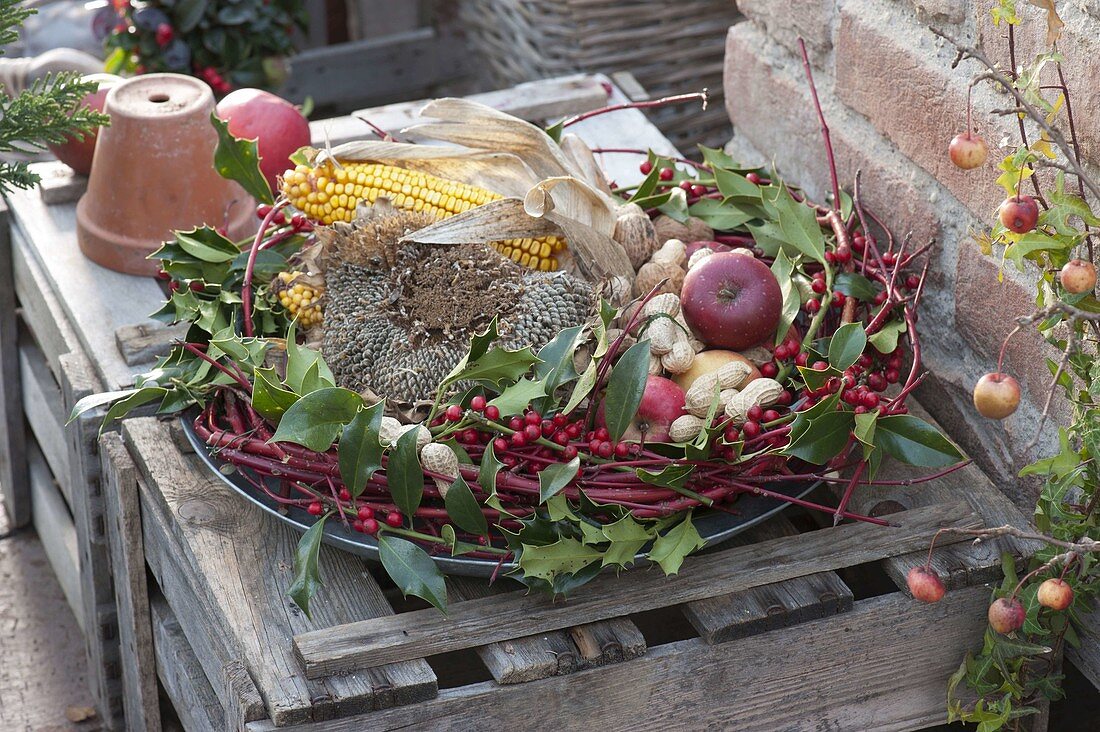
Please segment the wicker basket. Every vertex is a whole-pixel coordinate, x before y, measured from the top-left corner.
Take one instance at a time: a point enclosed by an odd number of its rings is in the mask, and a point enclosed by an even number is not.
[[[723,146],[732,134],[721,96],[723,61],[726,30],[739,19],[733,0],[495,0],[459,0],[459,17],[472,49],[480,55],[495,85],[511,85],[524,81],[578,72],[630,71],[652,98],[708,88],[712,101],[702,113],[696,105],[651,110],[654,121],[671,140],[687,152],[693,152],[695,143]]]

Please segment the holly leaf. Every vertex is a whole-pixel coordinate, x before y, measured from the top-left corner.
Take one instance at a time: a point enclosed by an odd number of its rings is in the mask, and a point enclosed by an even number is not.
[[[271,189],[266,178],[260,170],[257,141],[236,138],[229,131],[227,122],[220,119],[215,112],[211,112],[211,121],[217,131],[218,143],[215,151],[214,166],[221,177],[237,182],[250,195],[258,201],[269,205],[274,203]]]
[[[858,359],[866,347],[867,337],[862,323],[848,323],[838,328],[831,338],[829,346],[828,359],[831,366],[839,371],[844,371],[853,365]]]
[[[794,265],[784,252],[779,251],[776,256],[771,269],[778,282],[783,299],[780,317],[776,329],[775,344],[779,346],[786,338],[790,327],[797,317],[801,306],[801,294],[793,279],[795,269]]]
[[[963,459],[963,455],[957,446],[930,424],[912,415],[893,415],[878,418],[875,443],[888,454],[908,464],[921,467],[946,467]]]
[[[241,250],[230,240],[209,227],[203,227],[184,232],[175,232],[176,243],[186,252],[199,260],[210,263],[219,264],[233,261],[241,254]]]
[[[862,453],[865,460],[869,458],[875,447],[874,439],[879,411],[874,411],[854,415],[855,424],[853,434],[860,443],[862,448]]]
[[[409,541],[381,534],[378,538],[380,558],[384,568],[405,597],[412,595],[425,600],[441,611],[446,612],[447,599],[444,577],[430,556],[422,549]]]
[[[379,433],[385,404],[382,400],[370,407],[360,410],[343,429],[339,444],[338,455],[338,463],[342,481],[354,497],[358,497],[363,491],[372,475],[382,467],[381,460],[383,449]],[[416,430],[408,430],[415,435]]]
[[[129,396],[114,402],[105,415],[100,429],[102,431],[105,426],[114,421],[123,417],[131,411],[150,402],[164,398],[168,393],[168,389],[157,386],[146,386],[137,390]],[[74,406],[74,417],[78,414]]]
[[[907,331],[907,324],[902,320],[893,320],[886,323],[875,333],[869,336],[867,340],[875,349],[881,353],[886,354],[892,353],[896,349],[900,335]]]
[[[287,359],[286,376],[286,385],[296,393],[304,396],[308,392],[322,388],[335,386],[335,379],[329,368],[325,363],[320,352],[296,343],[296,326],[292,323],[287,333],[286,340]]]
[[[499,336],[497,317],[494,317],[483,333],[471,335],[470,347],[465,355],[456,365],[444,380],[447,383],[459,380],[461,372],[465,370],[470,363],[475,362],[487,353],[491,345]]]
[[[740,206],[734,203],[728,203],[708,198],[702,198],[689,207],[688,212],[691,216],[700,219],[717,231],[730,231],[738,228],[757,217],[758,212],[755,206]]]
[[[878,293],[878,289],[866,276],[853,272],[840,272],[835,277],[833,287],[834,291],[843,293],[847,296],[852,296],[864,301],[871,302]]]
[[[299,396],[293,392],[282,388],[282,384],[274,368],[255,369],[253,373],[253,387],[251,399],[251,405],[259,414],[272,423],[278,424],[286,410],[299,400]]]
[[[310,620],[309,601],[316,595],[322,584],[319,572],[318,557],[323,536],[324,526],[329,513],[317,520],[301,537],[296,549],[294,561],[294,579],[288,591],[288,595]]]
[[[539,362],[534,367],[535,378],[544,382],[545,394],[551,398],[545,401],[550,403],[539,404],[540,412],[545,413],[553,403],[553,397],[558,388],[578,377],[574,364],[574,353],[584,337],[585,326],[574,326],[561,331],[549,342],[538,351]]]
[[[782,232],[784,243],[792,247],[795,253],[801,253],[825,265],[825,238],[817,221],[815,210],[803,203],[794,200],[785,186],[776,186],[774,196],[764,196],[765,203],[778,221],[779,227]]]
[[[644,392],[648,374],[650,353],[649,342],[645,340],[634,345],[623,354],[613,366],[607,388],[603,406],[606,425],[613,441],[619,441],[636,414]]]
[[[692,516],[689,511],[682,521],[655,540],[652,547],[647,556],[650,560],[658,563],[664,571],[666,575],[677,574],[685,557],[689,554],[703,547],[706,543],[692,523]]]
[[[574,480],[579,471],[580,459],[578,455],[567,463],[552,463],[538,472],[540,488],[539,503],[544,503]]]
[[[362,397],[357,393],[339,387],[330,387],[309,393],[293,404],[284,414],[274,435],[268,442],[288,442],[298,444],[318,452],[323,452],[329,449],[345,425],[353,420],[363,405]]]
[[[597,368],[595,359],[589,362],[584,372],[577,381],[575,385],[572,393],[562,412],[569,415],[589,394],[595,386],[597,374]]]
[[[519,562],[519,567],[524,577],[542,579],[552,583],[558,575],[575,573],[602,558],[602,552],[575,539],[568,537],[563,537],[550,544],[542,545],[523,544]]]
[[[505,382],[515,382],[539,360],[530,347],[512,351],[497,347],[493,348],[476,360],[469,360],[462,370],[444,380],[446,384],[468,380],[488,382],[496,387]]]
[[[478,545],[458,540],[454,527],[449,524],[445,524],[441,531],[441,537],[447,544],[452,556],[457,556],[470,553],[482,548]]]
[[[716,185],[725,200],[739,201],[743,200],[760,202],[762,198],[762,188],[748,180],[745,176],[731,170],[720,168],[715,168],[714,173]]]
[[[412,516],[422,501],[425,479],[417,454],[417,429],[411,429],[402,433],[389,452],[386,475],[389,493],[398,507],[405,516]]]
[[[499,396],[491,400],[489,404],[496,406],[499,410],[502,418],[522,413],[525,409],[537,399],[546,395],[548,391],[546,387],[547,379],[535,381],[525,378],[505,388]]]
[[[469,486],[460,474],[449,488],[444,500],[447,514],[456,525],[468,532],[482,536],[486,536],[488,532],[488,525],[485,517]]]
[[[683,488],[691,474],[695,471],[695,467],[691,465],[677,464],[673,463],[666,466],[659,471],[649,471],[638,467],[635,471],[639,479],[649,484],[678,490]]]
[[[784,453],[815,465],[823,465],[841,453],[848,442],[849,436],[854,426],[854,414],[848,411],[837,411],[821,415],[812,420],[807,428],[785,448]]]

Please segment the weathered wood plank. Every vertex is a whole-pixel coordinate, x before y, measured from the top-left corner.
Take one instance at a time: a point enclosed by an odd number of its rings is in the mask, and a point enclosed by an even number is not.
[[[168,353],[171,349],[173,342],[184,338],[189,327],[188,323],[182,323],[172,326],[168,326],[156,321],[123,326],[116,331],[116,345],[126,364],[133,366],[147,364]]]
[[[27,525],[31,520],[31,490],[26,458],[26,433],[23,416],[21,373],[18,355],[18,316],[16,308],[16,298],[13,245],[10,228],[8,206],[0,199],[0,487],[8,519],[15,528]]]
[[[601,107],[607,103],[607,93],[596,76],[583,74],[528,82],[505,89],[470,95],[466,98],[533,122],[539,122],[548,118],[580,113]],[[338,144],[371,136],[370,128],[362,120],[367,120],[388,132],[395,133],[421,120],[417,115],[428,99],[394,103],[357,111],[350,116],[320,120],[311,122],[311,136],[315,145]]]
[[[77,244],[75,228],[75,205],[46,205],[37,190],[14,192],[9,198],[15,228],[23,238],[27,248],[45,275],[49,291],[55,295],[104,388],[114,390],[130,385],[134,373],[144,370],[125,363],[115,344],[115,333],[121,326],[144,322],[163,302],[163,294],[155,279],[122,274],[102,267],[83,256]],[[48,175],[61,163],[43,163],[31,167],[41,175]],[[41,336],[33,326],[32,331],[41,344]]]
[[[64,433],[68,441],[70,506],[76,530],[79,560],[89,684],[106,729],[122,728],[122,678],[115,600],[107,541],[105,507],[97,437],[102,420],[102,410],[94,410],[83,414],[68,425]],[[81,351],[74,351],[59,357],[61,393],[66,410],[70,410],[81,398],[103,389]]]
[[[972,464],[932,482],[906,486],[861,486],[853,494],[849,510],[874,515],[965,499],[973,510],[982,517],[984,525],[992,527],[1008,524],[1030,529],[1029,522],[1006,496],[998,490],[976,466]],[[1041,543],[1010,537],[1001,538],[976,544],[969,542],[943,547],[939,541],[932,559],[932,566],[939,574],[948,588],[967,586],[1000,579],[1000,556],[1007,551],[1018,559],[1028,556],[1041,547]],[[926,561],[927,550],[904,556],[893,556],[883,563],[884,570],[900,588],[906,588],[905,577],[910,568]],[[927,469],[907,466],[895,461],[886,461],[878,479],[903,481],[927,474]],[[930,415],[911,399],[909,405],[911,413],[935,424]]]
[[[225,715],[207,680],[195,655],[166,602],[161,597],[151,600],[152,631],[156,654],[157,673],[185,730],[189,732],[223,732],[228,728],[224,726]]]
[[[142,509],[146,551],[155,570],[153,555],[158,555],[162,573],[175,561],[183,570],[182,598],[171,597],[167,575],[159,578],[174,607],[189,602],[198,610],[190,621],[179,615],[180,623],[202,622],[209,626],[204,631],[240,658],[264,698],[270,718],[279,725],[316,721],[392,705],[416,702],[435,695],[438,683],[429,666],[422,659],[314,681],[306,680],[295,658],[291,640],[295,633],[394,612],[359,559],[325,546],[320,553],[325,579],[324,597],[313,605],[313,620],[308,620],[285,594],[292,581],[293,556],[299,535],[246,502],[206,472],[195,456],[184,456],[171,439],[168,425],[141,417],[123,422],[123,437],[142,475]]]
[[[128,730],[156,730],[160,728],[160,714],[156,675],[156,661],[153,643],[137,483],[136,468],[118,433],[108,433],[100,437],[100,449],[111,563],[117,608],[125,722]]]
[[[44,272],[34,259],[21,232],[15,230],[12,239],[15,290],[20,306],[21,319],[42,351],[56,380],[60,378],[59,356],[78,348],[79,342],[58,300],[52,291]]]
[[[1091,610],[1080,614],[1081,624],[1077,627],[1081,643],[1079,648],[1066,647],[1065,652],[1066,657],[1088,678],[1095,687],[1100,688],[1100,600],[1094,599]]]
[[[982,524],[965,503],[954,502],[897,514],[898,527],[888,528],[861,522],[687,558],[679,574],[668,578],[657,572],[631,572],[629,581],[605,575],[576,590],[567,602],[555,603],[544,595],[509,593],[455,604],[449,608],[446,624],[441,624],[438,611],[427,609],[352,623],[334,628],[312,631],[294,637],[296,648],[310,678],[362,667],[437,654],[683,603],[914,551],[927,544],[936,531],[947,526],[974,528]]]
[[[28,337],[23,337],[20,343],[18,355],[20,364],[20,381],[22,388],[22,399],[26,420],[66,500],[70,505],[68,446],[64,432],[64,425],[67,419],[60,390],[51,373],[41,351]]]
[[[985,628],[988,590],[979,586],[949,593],[939,605],[925,605],[897,593],[858,601],[850,613],[799,624],[780,633],[766,633],[712,646],[696,638],[651,648],[646,655],[629,663],[521,684],[502,686],[488,682],[442,691],[438,698],[418,705],[303,727],[295,732],[338,732],[421,729],[444,730],[546,728],[566,720],[583,720],[583,728],[607,731],[650,729],[735,729],[739,732],[809,732],[855,730],[862,732],[898,732],[921,729],[945,722],[944,689],[948,678]],[[249,724],[248,732],[276,732],[270,721]]]
[[[33,514],[33,524],[43,545],[48,560],[82,631],[86,633],[82,601],[76,530],[59,489],[51,476],[49,468],[37,447],[32,441],[26,445]]]
[[[854,597],[851,591],[834,572],[824,572],[730,594],[687,603],[683,608],[684,615],[708,643],[719,643],[852,610]],[[737,546],[798,534],[797,529],[781,514],[733,539]]]

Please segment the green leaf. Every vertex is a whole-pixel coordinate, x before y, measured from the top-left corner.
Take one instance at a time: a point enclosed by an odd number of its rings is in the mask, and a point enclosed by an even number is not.
[[[404,516],[412,516],[422,501],[425,477],[418,459],[417,450],[417,429],[411,429],[403,433],[389,451],[386,475],[389,493]]]
[[[1015,242],[1009,245],[1005,251],[1005,257],[1014,262],[1019,271],[1025,271],[1024,258],[1035,259],[1035,255],[1042,252],[1056,252],[1065,250],[1075,245],[1075,238],[1069,237],[1054,237],[1039,231],[1032,231],[1023,235]]]
[[[619,441],[636,414],[642,398],[647,380],[650,354],[649,342],[645,340],[635,344],[620,357],[613,367],[604,399],[604,418],[612,440]]]
[[[320,578],[318,558],[323,536],[324,526],[329,513],[317,520],[301,537],[296,549],[294,561],[294,579],[288,591],[288,595],[310,620],[309,604],[320,588],[322,582]]]
[[[450,486],[444,499],[447,513],[451,520],[461,528],[468,532],[482,536],[486,536],[488,532],[488,525],[485,517],[469,486],[460,474]]]
[[[907,324],[902,320],[893,320],[886,323],[875,333],[868,337],[868,341],[875,349],[881,353],[886,354],[892,353],[896,349],[900,335],[907,331]]]
[[[785,244],[816,261],[824,264],[825,238],[817,221],[815,211],[810,206],[794,200],[785,186],[777,186],[772,197],[765,195],[765,203],[777,219]]]
[[[566,405],[562,410],[564,414],[569,414],[585,399],[595,386],[597,374],[597,366],[594,358],[589,363],[584,372],[578,380]]]
[[[381,562],[387,573],[406,597],[413,595],[425,600],[445,613],[447,604],[446,589],[444,577],[430,556],[422,549],[409,541],[385,535],[379,535],[378,542]]]
[[[553,543],[545,545],[535,545],[523,544],[518,566],[525,577],[542,579],[551,582],[559,575],[574,573],[601,559],[602,553],[598,550],[570,537],[562,537]]]
[[[854,426],[854,414],[848,411],[837,411],[822,415],[811,421],[808,428],[797,438],[793,438],[784,453],[815,465],[823,465],[841,453],[847,444],[849,436]]]
[[[362,396],[344,388],[330,387],[307,394],[290,407],[284,414],[276,431],[270,442],[289,442],[302,445],[317,452],[323,452],[329,449],[345,425],[353,420],[363,405]]]
[[[70,423],[82,414],[98,407],[126,398],[139,392],[140,388],[133,388],[124,390],[97,393],[89,395],[81,399],[75,404],[67,421],[66,424]]]
[[[875,447],[874,439],[879,411],[874,411],[854,415],[855,424],[853,434],[861,444],[864,460],[868,459]]]
[[[871,280],[860,274],[853,272],[839,272],[834,279],[833,290],[861,300],[871,302],[878,293],[878,290]]]
[[[641,524],[629,513],[612,523],[603,526],[602,533],[609,541],[615,542],[653,539],[657,533],[654,527]]]
[[[104,417],[101,429],[115,420],[123,417],[131,411],[147,403],[163,398],[169,392],[166,388],[155,386],[147,386],[140,389],[131,395],[116,402],[110,407]]]
[[[379,434],[385,403],[381,401],[375,404],[359,411],[343,429],[340,439],[338,453],[338,463],[342,481],[354,497],[358,497],[363,491],[372,475],[382,467],[381,459],[383,450]],[[415,435],[417,430],[408,430]]]
[[[922,467],[946,467],[963,459],[963,455],[958,448],[932,425],[912,415],[892,415],[879,418],[875,439],[876,445],[895,458],[911,465]]]
[[[267,180],[260,169],[256,140],[246,140],[238,139],[229,132],[228,122],[221,120],[215,112],[211,112],[211,121],[217,131],[218,141],[214,157],[214,166],[221,177],[237,182],[250,195],[261,203],[274,204],[272,192]]]
[[[184,251],[196,258],[205,262],[216,264],[220,264],[233,261],[241,254],[241,250],[233,242],[208,226],[190,231],[175,233],[175,240]]]
[[[502,418],[522,413],[533,402],[541,397],[545,396],[547,392],[545,379],[536,381],[525,378],[505,388],[499,396],[493,399],[488,403],[497,407]]]
[[[692,516],[689,511],[680,523],[655,540],[652,547],[647,556],[650,560],[659,563],[666,575],[677,574],[686,556],[704,546],[705,542],[692,523]]]
[[[253,388],[251,400],[252,407],[262,416],[273,423],[278,424],[284,414],[300,397],[293,392],[282,388],[282,385],[274,368],[267,368],[254,370]]]
[[[797,317],[801,306],[801,296],[798,288],[793,280],[795,266],[783,251],[777,253],[771,269],[777,280],[783,297],[781,313],[776,329],[775,344],[781,344],[786,338],[790,327]]]
[[[748,180],[744,175],[725,169],[717,168],[714,171],[716,186],[725,199],[759,201],[762,197],[762,188]]]
[[[837,329],[830,340],[828,359],[830,365],[840,371],[844,371],[855,363],[866,348],[867,340],[866,334],[862,323],[848,323]]]
[[[703,198],[689,207],[688,213],[692,216],[700,219],[717,231],[729,231],[737,229],[756,217],[757,212],[756,207],[744,206],[739,206],[735,203],[728,203],[708,198]]]
[[[576,349],[582,341],[586,329],[585,326],[574,326],[561,331],[549,342],[538,351],[539,362],[534,367],[535,378],[544,382],[545,393],[550,397],[546,403],[539,405],[541,413],[547,411],[558,388],[578,377],[574,364],[574,356]]]
[[[471,335],[470,347],[465,355],[455,366],[444,380],[446,384],[460,379],[460,375],[467,367],[471,363],[476,361],[486,354],[491,344],[499,337],[498,322],[495,316],[489,324],[483,333]]]
[[[670,488],[677,490],[683,487],[695,469],[696,466],[672,463],[657,471],[653,471],[637,468],[635,472],[639,479],[648,484]]]
[[[829,378],[842,376],[842,372],[831,366],[823,370],[819,370],[806,366],[798,366],[797,369],[804,382],[809,389],[819,390],[825,385]]]
[[[457,556],[480,550],[482,548],[478,545],[458,540],[454,527],[449,524],[445,524],[441,530],[441,536],[447,544],[451,552],[452,556]]]
[[[469,361],[460,372],[453,376],[449,376],[445,383],[468,380],[485,381],[497,386],[504,382],[515,382],[539,360],[530,347],[526,347],[520,350],[512,351],[497,347],[494,347],[478,359]]]
[[[579,471],[580,459],[578,455],[567,463],[552,463],[538,472],[540,488],[539,503],[544,503],[574,480]]]
[[[176,28],[181,33],[188,33],[195,29],[202,18],[208,4],[208,0],[179,0],[173,12]]]
[[[303,395],[321,388],[335,387],[335,380],[329,368],[325,363],[320,352],[296,343],[296,326],[292,324],[288,330],[286,341],[287,356],[286,383],[294,392]]]

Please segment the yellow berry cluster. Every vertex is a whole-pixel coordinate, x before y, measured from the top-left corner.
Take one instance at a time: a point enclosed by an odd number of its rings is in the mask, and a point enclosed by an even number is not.
[[[296,271],[294,272],[280,272],[277,277],[282,286],[277,288],[279,301],[289,314],[291,318],[296,318],[301,328],[309,328],[320,324],[323,319],[323,311],[321,301],[323,290],[301,282],[295,282],[303,273]]]

